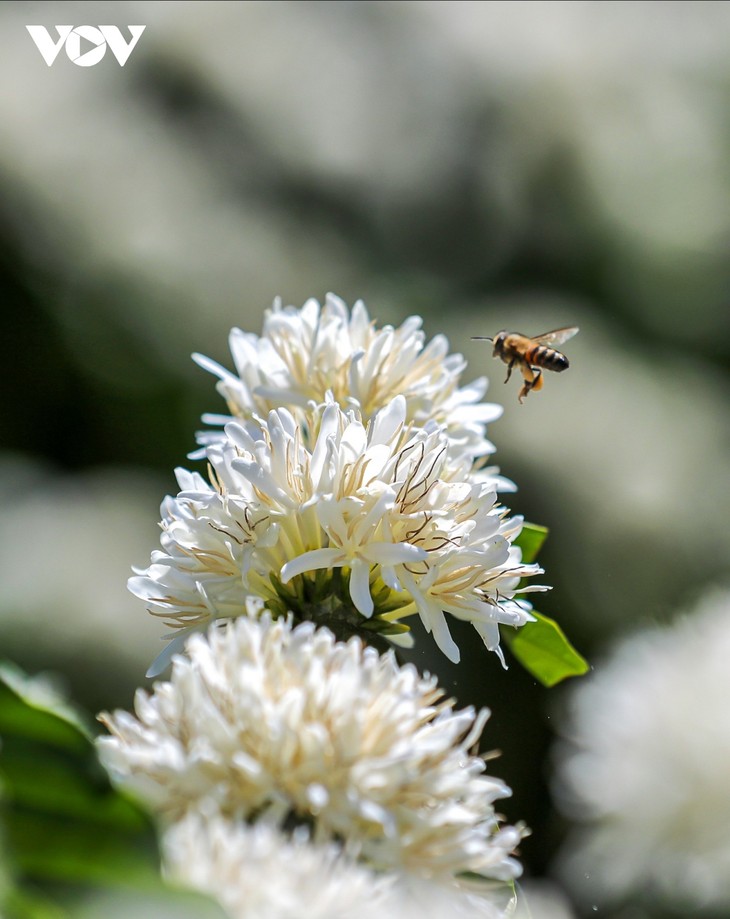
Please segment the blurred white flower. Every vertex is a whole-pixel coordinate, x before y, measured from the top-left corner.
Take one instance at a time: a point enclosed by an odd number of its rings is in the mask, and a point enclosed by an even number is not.
[[[174,657],[171,681],[158,683],[151,696],[139,689],[135,700],[136,718],[125,711],[99,716],[113,736],[98,739],[101,758],[115,780],[150,803],[168,822],[179,818],[202,801],[209,801],[225,816],[245,819],[262,817],[312,823],[315,841],[342,840],[373,868],[404,871],[448,882],[463,871],[508,881],[521,871],[511,854],[523,835],[521,827],[500,827],[493,802],[511,794],[504,782],[485,774],[485,760],[469,753],[481,734],[489,712],[454,711],[432,677],[421,678],[413,666],[398,667],[392,653],[382,656],[356,639],[337,644],[330,632],[306,622],[293,629],[290,622],[260,618],[240,617],[226,627],[190,637],[186,656]]]
[[[297,831],[288,837],[271,822],[263,820],[250,826],[213,815],[192,812],[168,829],[163,837],[164,869],[168,880],[211,894],[224,906],[232,919],[301,919],[368,919],[374,915],[386,919],[449,919],[460,916],[499,919],[511,915],[509,899],[504,907],[505,893],[488,891],[481,895],[460,888],[455,884],[445,887],[421,880],[414,882],[393,872],[377,873],[359,864],[334,843],[313,843],[306,831]]]
[[[561,860],[564,880],[590,901],[618,898],[632,892],[658,892],[672,902],[694,907],[730,904],[730,722],[727,709],[730,696],[730,592],[712,594],[689,616],[668,627],[650,628],[625,641],[589,681],[583,681],[572,696],[572,730],[562,752],[558,789],[565,810],[587,823],[575,836]]]
[[[420,316],[411,316],[397,330],[388,325],[376,330],[362,301],[357,301],[349,314],[346,303],[329,293],[323,307],[312,298],[300,309],[282,306],[280,299],[266,312],[262,336],[233,329],[228,340],[236,369],[235,375],[204,355],[193,355],[199,365],[220,377],[217,388],[226,401],[232,418],[245,422],[254,417],[264,417],[272,410],[286,407],[302,426],[304,443],[311,443],[317,434],[316,407],[330,397],[344,409],[355,408],[365,424],[398,395],[406,398],[406,422],[421,428],[432,420],[444,426],[449,438],[450,452],[457,456],[479,457],[494,453],[494,447],[486,438],[486,424],[501,417],[502,406],[479,401],[487,389],[487,379],[483,377],[460,389],[458,384],[467,363],[461,354],[449,354],[447,337],[438,334],[426,345]],[[221,434],[209,431],[198,434],[201,444],[221,439]],[[232,420],[230,416],[206,415],[203,420],[216,424]]]
[[[296,919],[304,915],[313,919],[348,916],[366,916],[370,908],[381,915],[391,893],[392,878],[381,876],[345,857],[336,843],[313,845],[305,834],[295,834],[290,840],[270,822],[262,820],[250,826],[217,817],[205,817],[193,811],[166,831],[163,838],[164,870],[168,880],[208,893],[218,899],[233,919],[252,917],[256,919]]]
[[[519,627],[531,618],[528,604],[514,595],[541,587],[519,587],[520,578],[542,572],[538,566],[521,564],[521,551],[511,544],[522,528],[522,518],[510,518],[497,501],[494,479],[472,469],[468,458],[453,459],[444,429],[430,421],[424,430],[407,425],[407,401],[401,394],[373,415],[366,427],[358,415],[330,401],[311,414],[318,432],[310,447],[301,423],[287,409],[273,410],[259,427],[229,423],[225,440],[207,447],[213,486],[198,475],[179,470],[180,494],[162,503],[162,550],[153,553],[150,567],[129,580],[131,592],[146,600],[150,611],[182,631],[150,672],[159,673],[190,631],[204,630],[212,620],[237,616],[264,602],[273,612],[321,621],[345,638],[363,628],[395,640],[407,630],[398,620],[417,613],[451,661],[459,661],[459,650],[450,635],[445,612],[472,623],[489,649],[499,652],[499,622]]]

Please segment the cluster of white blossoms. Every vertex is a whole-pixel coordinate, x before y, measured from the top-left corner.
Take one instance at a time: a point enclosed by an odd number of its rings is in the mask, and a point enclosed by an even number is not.
[[[565,810],[582,823],[562,856],[562,877],[589,903],[605,903],[638,893],[658,895],[684,915],[694,915],[701,908],[730,908],[730,722],[728,715],[730,688],[730,593],[720,592],[708,595],[695,611],[670,626],[655,626],[626,639],[588,681],[577,687],[572,698],[572,719],[561,752],[557,789]]]
[[[151,696],[139,689],[136,699],[136,717],[124,712],[101,717],[113,736],[98,740],[103,761],[113,776],[153,805],[167,820],[179,819],[195,802],[212,801],[223,815],[251,820],[264,812],[277,819],[316,817],[317,831],[356,843],[360,855],[375,867],[414,867],[430,876],[471,872],[505,880],[515,876],[519,867],[510,856],[522,833],[516,828],[499,829],[492,802],[510,794],[504,783],[485,774],[485,761],[468,753],[480,735],[488,714],[467,709],[455,712],[432,677],[420,677],[414,666],[398,667],[391,652],[383,656],[354,637],[348,643],[336,642],[331,632],[306,621],[294,629],[289,620],[241,616],[227,628],[190,638],[186,655],[174,658],[171,681],[157,684]]]
[[[355,303],[350,314],[344,301],[329,293],[323,307],[314,299],[307,301],[302,308],[284,307],[278,299],[266,314],[262,336],[233,329],[228,340],[236,370],[235,374],[203,355],[193,355],[198,365],[220,377],[217,388],[226,401],[230,416],[208,414],[202,419],[211,424],[225,424],[234,419],[244,423],[266,417],[270,411],[287,407],[300,425],[304,439],[316,437],[317,423],[312,410],[330,397],[344,410],[355,409],[364,425],[398,394],[406,398],[408,423],[421,428],[431,421],[444,426],[452,454],[472,459],[494,453],[494,447],[485,436],[485,425],[501,417],[502,406],[480,402],[487,388],[486,377],[460,388],[458,384],[467,363],[461,354],[448,354],[448,340],[439,334],[426,344],[420,316],[412,316],[396,329],[389,325],[377,330],[361,300]],[[199,434],[200,443],[219,441],[221,434],[210,431]],[[511,484],[503,480],[505,490]]]
[[[234,334],[232,346],[240,376],[220,370],[220,386],[237,421],[228,420],[222,433],[206,436],[210,483],[199,474],[178,470],[180,493],[162,503],[162,549],[154,553],[149,567],[130,580],[130,590],[146,601],[150,611],[178,630],[177,638],[152,668],[151,675],[160,672],[191,631],[203,631],[215,620],[233,618],[257,607],[325,623],[339,636],[380,634],[405,644],[408,630],[402,620],[416,613],[450,661],[459,661],[459,651],[449,631],[445,613],[472,623],[488,648],[499,653],[499,624],[519,627],[531,619],[530,606],[520,595],[545,587],[521,585],[522,579],[542,572],[538,566],[521,564],[521,550],[513,544],[524,523],[499,504],[498,491],[506,482],[479,460],[492,449],[485,436],[485,420],[498,416],[497,407],[474,402],[484,392],[484,382],[460,390],[456,384],[464,363],[460,355],[445,357],[446,340],[440,337],[424,348],[418,319],[375,332],[362,303],[355,306],[350,319],[341,301],[330,297],[322,310],[311,301],[301,310],[275,308],[267,315],[264,337]]]
[[[322,847],[310,859],[346,866],[351,863],[356,893],[363,872],[384,874],[377,895],[389,900],[408,878],[449,890],[449,904],[482,904],[473,915],[500,916],[487,890],[477,895],[459,881],[462,874],[507,882],[521,873],[512,853],[526,831],[519,826],[502,826],[493,803],[511,793],[502,781],[486,774],[484,759],[472,753],[489,713],[470,710],[455,711],[432,677],[421,677],[413,666],[398,667],[392,652],[382,655],[356,638],[337,643],[330,631],[308,622],[298,625],[266,614],[238,618],[226,628],[190,637],[185,656],[175,657],[170,682],[157,683],[151,695],[139,689],[135,702],[136,717],[124,711],[100,716],[111,734],[97,740],[102,761],[115,781],[149,803],[169,829],[168,871],[205,890],[216,883],[214,876],[230,876],[230,899],[243,903],[248,885],[255,885],[267,897],[265,879],[254,870],[236,887],[237,868],[254,849],[264,861],[268,850],[304,846],[277,828],[305,826],[312,845]],[[200,862],[192,877],[185,866],[196,859],[178,853],[189,850],[191,837],[209,841],[193,847]],[[314,902],[336,896],[340,885],[337,875]],[[331,855],[335,841],[342,855]]]
[[[190,813],[163,835],[165,872],[169,880],[208,893],[217,899],[233,919],[301,919],[369,919],[373,916],[383,919],[497,919],[512,916],[516,901],[509,890],[484,890],[478,893],[465,884],[461,887],[450,887],[392,872],[374,872],[347,855],[340,845],[333,843],[313,843],[308,832],[300,830],[288,835],[266,819],[247,827],[220,816]]]
[[[198,362],[217,373],[231,416],[206,418],[223,423],[223,429],[200,436],[209,476],[178,469],[179,493],[163,502],[161,547],[128,585],[176,635],[149,672],[158,674],[172,661],[171,678],[136,696],[135,712],[99,716],[111,734],[98,741],[100,756],[114,780],[146,801],[161,821],[166,874],[215,895],[233,919],[380,916],[502,919],[514,911],[513,881],[521,871],[514,854],[525,827],[504,825],[493,806],[511,790],[489,774],[476,748],[489,713],[455,709],[431,677],[421,677],[413,666],[399,667],[386,642],[408,643],[407,617],[417,615],[451,661],[460,659],[446,615],[470,622],[488,647],[501,655],[499,625],[519,627],[534,618],[522,594],[542,587],[524,587],[523,579],[542,570],[524,562],[516,539],[524,522],[498,503],[498,492],[513,487],[484,462],[493,449],[484,427],[501,409],[479,402],[487,382],[458,388],[464,358],[447,354],[447,342],[441,335],[426,346],[418,318],[377,331],[360,302],[349,312],[342,302],[330,296],[323,308],[311,300],[300,310],[274,305],[260,337],[234,331],[230,341],[238,376],[199,356]]]

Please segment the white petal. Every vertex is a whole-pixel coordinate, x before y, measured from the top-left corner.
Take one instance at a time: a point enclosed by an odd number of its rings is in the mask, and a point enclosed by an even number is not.
[[[350,589],[350,595],[355,606],[363,615],[369,618],[372,614],[374,610],[374,605],[370,591],[369,580],[369,565],[361,559],[354,559],[351,564]]]
[[[324,548],[309,551],[288,562],[282,567],[280,576],[283,583],[287,583],[295,576],[317,569],[325,569],[333,567],[341,567],[345,562],[342,550],[334,548]]]
[[[167,642],[166,646],[163,650],[155,659],[148,669],[145,675],[148,678],[153,678],[160,675],[169,665],[174,655],[182,652],[186,641],[190,635],[197,631],[205,631],[207,627],[207,622],[205,626],[182,629],[172,638]]]
[[[361,556],[375,563],[390,566],[415,561],[424,560],[429,554],[422,548],[406,543],[390,543],[380,542],[363,546],[360,552]]]
[[[199,353],[193,353],[192,358],[201,368],[236,386],[240,387],[240,379],[217,362]]]
[[[389,443],[405,422],[407,404],[405,398],[399,394],[391,402],[376,413],[371,420],[368,439],[370,443]]]
[[[445,616],[441,610],[432,609],[429,613],[427,626],[432,633],[437,644],[440,649],[451,662],[455,663],[459,663],[460,659],[460,651],[450,634]]]

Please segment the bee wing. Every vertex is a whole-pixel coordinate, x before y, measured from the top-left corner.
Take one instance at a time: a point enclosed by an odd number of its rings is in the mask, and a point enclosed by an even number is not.
[[[561,345],[578,333],[579,327],[567,327],[541,334],[532,338],[532,341],[542,345],[553,346]]]

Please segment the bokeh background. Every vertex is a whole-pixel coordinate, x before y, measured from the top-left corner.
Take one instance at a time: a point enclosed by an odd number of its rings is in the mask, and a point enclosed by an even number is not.
[[[145,565],[157,538],[158,505],[193,446],[201,412],[223,410],[212,379],[189,360],[195,350],[230,366],[226,338],[232,325],[259,332],[263,311],[277,295],[295,306],[332,290],[350,303],[362,297],[378,322],[396,324],[415,312],[469,359],[471,376],[490,375],[489,398],[505,404],[504,417],[490,428],[501,470],[519,484],[510,506],[552,531],[541,557],[554,590],[540,603],[597,667],[615,640],[644,624],[669,620],[730,574],[730,412],[730,4],[722,2],[215,2],[6,3],[0,6],[0,301],[3,309],[0,418],[0,653],[32,671],[52,670],[87,709],[128,705],[159,645],[160,627],[124,589],[131,564]],[[493,768],[515,791],[503,810],[533,827],[522,851],[529,878],[548,878],[567,826],[549,794],[552,738],[560,729],[565,689],[544,690],[513,664],[507,674],[479,646],[457,670],[425,649],[419,663],[438,672],[460,700],[492,708],[486,741],[504,754]],[[521,406],[486,344],[469,340],[505,327],[533,334],[577,324],[581,334],[566,346],[572,367]],[[25,30],[26,23],[146,24],[146,29],[124,69],[109,55],[95,68],[75,67],[63,53],[49,69]],[[662,919],[667,907],[645,902],[600,910],[605,917]],[[576,916],[596,915],[590,900],[572,904]]]

